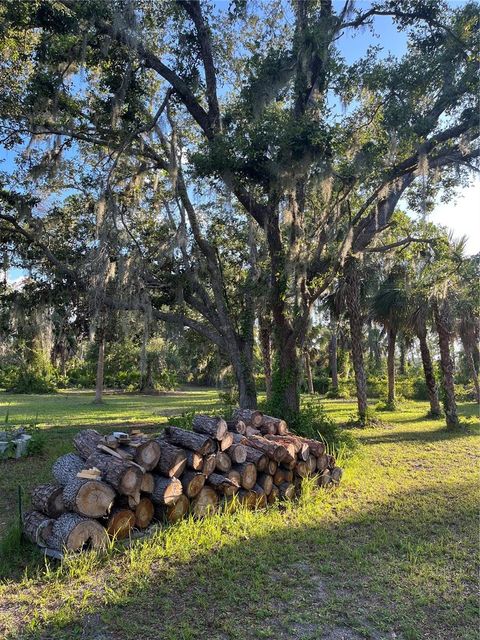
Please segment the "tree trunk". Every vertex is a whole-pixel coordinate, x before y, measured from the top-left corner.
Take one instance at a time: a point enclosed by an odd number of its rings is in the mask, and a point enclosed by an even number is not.
[[[104,375],[105,344],[105,332],[103,327],[97,330],[97,336],[98,350],[97,363],[96,382],[95,395],[94,404],[101,404],[103,401]]]
[[[470,345],[467,340],[465,336],[461,335],[461,339],[464,351],[466,361],[468,369],[470,373],[475,389],[476,400],[480,405],[480,390],[479,377],[475,361],[474,349]]]
[[[435,324],[439,340],[440,356],[440,360],[444,397],[444,405],[447,429],[457,429],[460,425],[458,417],[454,385],[454,366],[450,351],[451,327],[450,313],[448,307],[448,302],[444,301],[440,307],[436,301],[434,305],[434,312]]]
[[[259,339],[262,356],[263,366],[265,379],[266,395],[267,401],[271,400],[272,390],[272,377],[271,354],[271,321],[262,312],[259,316]]]
[[[393,328],[389,328],[388,331],[387,363],[388,387],[388,394],[387,401],[388,405],[393,407],[395,400],[395,351],[397,331]]]
[[[314,394],[314,389],[312,371],[310,354],[307,348],[304,353],[305,363],[305,367],[307,379],[308,390],[309,394]]]
[[[405,340],[403,336],[403,335],[400,336],[399,347],[400,351],[399,368],[399,374],[403,376],[406,375],[406,349]]]
[[[356,259],[351,257],[345,264],[346,298],[349,319],[350,331],[352,360],[355,376],[359,419],[361,424],[365,423],[367,412],[367,399],[366,378],[363,351],[363,320],[361,311],[360,286],[357,263]]]
[[[253,350],[246,344],[242,344],[240,352],[236,351],[230,354],[230,359],[232,363],[239,391],[239,403],[242,408],[256,409],[257,405],[257,398],[255,380],[253,372]]]
[[[433,417],[440,417],[441,411],[438,394],[438,390],[435,378],[434,370],[427,339],[426,326],[424,330],[417,331],[417,336],[419,340],[421,356],[424,374],[430,405],[430,415]]]
[[[336,320],[332,318],[330,323],[331,335],[329,345],[329,364],[331,379],[331,390],[335,395],[338,394],[338,368],[337,345],[337,325]]]

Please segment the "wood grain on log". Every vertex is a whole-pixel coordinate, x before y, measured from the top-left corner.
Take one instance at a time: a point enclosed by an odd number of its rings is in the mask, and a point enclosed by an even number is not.
[[[52,472],[55,479],[59,484],[63,486],[65,485],[80,472],[85,468],[85,461],[79,456],[70,452],[60,457],[53,463]]]
[[[220,451],[225,451],[229,449],[232,445],[234,441],[233,435],[235,435],[233,433],[229,432],[227,432],[222,439],[218,444]]]
[[[209,486],[204,486],[198,495],[192,500],[191,505],[192,513],[197,517],[203,517],[216,510],[218,503],[218,496],[215,490]]]
[[[178,427],[168,425],[165,429],[165,437],[169,442],[178,446],[186,448],[196,452],[202,455],[206,455],[214,450],[214,442],[208,435],[187,431]]]
[[[204,459],[202,455],[187,449],[183,451],[185,452],[187,459],[187,467],[196,471],[201,471],[204,463]]]
[[[238,434],[245,434],[246,427],[245,423],[241,420],[229,420],[231,421],[227,421],[227,426],[229,431],[234,432]]]
[[[267,466],[265,470],[267,473],[273,476],[275,473],[278,467],[278,463],[276,461],[272,460],[269,459],[268,462]]]
[[[135,446],[127,445],[122,446],[121,450],[126,452],[133,456],[133,460],[138,464],[146,471],[152,471],[157,465],[161,455],[161,447],[159,441],[146,438],[144,438],[134,442]]]
[[[281,462],[291,456],[284,446],[271,441],[261,436],[252,436],[248,438],[248,444],[249,446],[257,449],[269,457],[277,462]]]
[[[75,512],[83,516],[95,518],[104,517],[109,513],[115,498],[115,491],[110,485],[102,481],[77,478],[73,478],[64,488],[63,493],[63,499],[66,510]]]
[[[263,490],[267,496],[269,495],[272,489],[273,485],[273,480],[272,476],[268,474],[263,473],[258,475],[257,479],[257,483]]]
[[[143,476],[142,481],[140,488],[140,491],[144,493],[152,493],[152,492],[154,488],[154,479],[153,474],[149,473],[145,473]]]
[[[224,419],[219,417],[212,417],[205,415],[198,414],[194,416],[192,425],[193,431],[199,433],[208,435],[210,438],[221,441],[227,432],[227,425]]]
[[[135,514],[132,510],[123,508],[114,508],[109,516],[107,526],[107,533],[116,539],[123,539],[128,537],[135,524]]]
[[[140,491],[143,475],[142,471],[136,466],[129,462],[122,461],[99,452],[96,452],[91,454],[87,460],[87,466],[97,467],[102,473],[103,480],[115,488],[117,492],[123,495],[134,495]]]
[[[184,494],[189,498],[194,498],[200,492],[204,485],[206,477],[203,473],[192,471],[187,471],[182,474],[180,479],[182,484]]]
[[[328,456],[325,454],[323,454],[317,457],[317,468],[319,472],[323,472],[324,470],[328,468],[329,460]]]
[[[243,421],[247,425],[251,425],[255,427],[259,427],[262,422],[262,417],[263,415],[260,411],[248,409],[237,409],[233,411],[232,420],[239,420]]]
[[[32,506],[34,510],[42,512],[51,518],[55,518],[65,511],[63,499],[63,490],[62,486],[51,484],[43,484],[37,486],[32,490],[31,497]]]
[[[23,518],[23,531],[26,537],[32,542],[42,547],[49,546],[53,531],[53,527],[55,520],[36,510],[25,512]]]
[[[156,520],[164,521],[171,524],[180,520],[187,514],[190,508],[190,500],[185,494],[181,494],[175,503],[168,505],[155,505],[155,514],[154,516]]]
[[[49,542],[53,549],[72,551],[81,551],[87,549],[97,549],[102,548],[106,545],[107,539],[107,533],[104,527],[95,520],[83,517],[75,513],[64,513],[54,522],[52,536]]]
[[[281,435],[285,434],[288,430],[288,426],[285,420],[271,416],[263,415],[261,424],[261,428],[268,428],[270,433],[275,434]]]
[[[74,445],[80,456],[86,460],[91,454],[97,451],[97,445],[100,444],[103,439],[102,435],[93,429],[88,429],[79,432],[74,436],[73,441]]]
[[[216,454],[209,454],[203,458],[203,464],[201,470],[202,473],[207,477],[215,471],[216,465]]]
[[[161,446],[160,458],[154,472],[162,474],[168,477],[180,477],[184,471],[187,465],[187,457],[183,449],[175,446],[167,442],[163,442]]]
[[[150,498],[146,497],[142,497],[139,502],[135,509],[135,526],[141,529],[148,527],[152,520],[154,516],[154,505]]]
[[[256,498],[255,503],[256,501],[256,508],[265,508],[267,505],[267,497],[265,492],[261,486],[257,484],[254,484],[256,485],[252,488],[252,492],[255,494]]]
[[[221,472],[225,472],[229,471],[232,465],[232,462],[228,454],[220,451],[216,455],[216,470]]]
[[[241,464],[235,465],[231,468],[239,473],[240,473],[241,481],[240,483],[243,488],[249,490],[255,485],[257,477],[257,469],[254,464],[249,462],[246,462]]]
[[[316,471],[317,467],[317,460],[314,455],[309,455],[307,460],[306,462],[309,469],[310,474],[312,474]]]
[[[179,479],[174,477],[169,478],[155,475],[154,480],[155,485],[151,497],[152,501],[157,504],[163,504],[168,505],[174,503],[182,493],[182,485]]]
[[[237,482],[222,474],[213,473],[207,478],[207,483],[211,486],[218,492],[228,496],[234,495],[240,488]]]
[[[232,462],[240,464],[246,461],[247,457],[247,451],[245,446],[241,444],[232,444],[226,451]]]
[[[309,467],[307,463],[303,461],[298,461],[296,464],[295,469],[294,471],[296,475],[302,478],[308,477],[309,473]]]

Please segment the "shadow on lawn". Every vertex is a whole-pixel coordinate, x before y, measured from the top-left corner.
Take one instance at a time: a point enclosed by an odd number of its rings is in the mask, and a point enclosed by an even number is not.
[[[400,491],[390,499],[370,510],[360,510],[342,522],[327,516],[325,521],[269,531],[266,535],[253,535],[216,549],[201,550],[187,563],[159,559],[153,562],[148,576],[114,604],[102,605],[101,588],[96,591],[96,603],[88,613],[76,618],[62,628],[53,624],[39,625],[31,635],[21,631],[7,637],[13,640],[28,637],[37,639],[78,638],[85,640],[143,639],[174,640],[246,640],[252,638],[274,638],[278,640],[317,640],[344,637],[355,640],[368,636],[375,639],[395,637],[392,633],[407,634],[408,638],[433,637],[468,637],[461,632],[475,628],[474,582],[470,586],[458,567],[457,544],[467,549],[476,512],[473,484],[460,483],[410,492]],[[332,627],[349,630],[350,635],[329,635]]]
[[[402,431],[394,431],[391,433],[382,433],[378,435],[363,434],[356,431],[355,435],[360,442],[373,444],[416,441],[423,443],[457,439],[472,436],[480,433],[480,428],[470,425],[466,428],[458,431],[449,431],[444,427],[434,431],[430,429],[424,430]]]

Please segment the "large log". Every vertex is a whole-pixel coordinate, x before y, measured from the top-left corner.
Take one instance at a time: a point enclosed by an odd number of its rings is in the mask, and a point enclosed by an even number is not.
[[[143,473],[139,467],[129,462],[123,461],[105,454],[98,452],[93,452],[86,461],[87,466],[98,468],[102,473],[102,479],[115,488],[117,492],[123,495],[136,495],[140,490],[143,477]]]
[[[80,472],[85,468],[85,463],[83,459],[77,455],[72,453],[68,453],[60,457],[53,463],[52,472],[55,479],[60,485],[64,486]]]
[[[35,510],[24,513],[23,518],[23,531],[26,537],[32,542],[43,547],[49,546],[53,531],[53,527],[55,520],[38,511]]]
[[[32,490],[31,497],[32,506],[34,510],[42,512],[51,518],[55,518],[65,511],[65,508],[63,500],[63,490],[62,486],[51,484],[43,484],[37,486]]]
[[[235,481],[222,474],[213,473],[207,478],[207,483],[211,486],[218,492],[222,493],[223,495],[230,496],[235,494],[239,489],[239,484]]]
[[[259,410],[243,409],[237,409],[233,411],[232,420],[239,420],[243,421],[246,425],[250,425],[254,427],[259,427],[262,422],[262,414]]]
[[[233,465],[232,469],[236,471],[240,474],[241,481],[240,483],[243,488],[249,490],[255,485],[257,477],[257,469],[254,464],[249,462],[247,462],[237,465]]]
[[[245,446],[247,454],[246,457],[246,461],[254,464],[259,472],[265,471],[268,464],[268,457],[261,451],[255,448],[249,446]]]
[[[209,454],[203,458],[203,462],[201,472],[207,477],[215,471],[216,465],[216,454]]]
[[[216,510],[218,503],[218,496],[215,490],[209,486],[204,486],[198,495],[192,500],[191,505],[192,513],[197,517],[203,517]]]
[[[97,445],[101,443],[102,439],[102,435],[93,429],[88,429],[79,432],[74,436],[73,441],[74,445],[80,456],[86,460],[92,454],[97,451]]]
[[[263,473],[258,475],[257,480],[257,485],[259,485],[263,490],[267,496],[269,495],[272,489],[273,485],[273,480],[272,476],[268,474]]]
[[[171,524],[180,520],[188,513],[190,506],[190,501],[186,495],[182,494],[175,503],[168,505],[155,505],[155,513],[154,515],[156,520],[164,521]]]
[[[220,450],[221,451],[225,451],[229,449],[232,445],[234,441],[234,437],[233,439],[234,434],[230,432],[227,432],[224,436],[221,441],[218,442],[218,446]]]
[[[208,435],[187,431],[178,427],[168,425],[165,429],[165,438],[171,443],[191,450],[202,455],[206,455],[214,450],[214,442]]]
[[[203,473],[192,471],[185,471],[180,479],[182,484],[184,494],[189,498],[194,498],[200,492],[203,487],[205,483],[206,477]]]
[[[223,472],[228,472],[232,466],[232,462],[230,458],[226,453],[219,451],[216,455],[216,470]]]
[[[83,516],[97,518],[106,516],[109,513],[115,498],[115,492],[109,484],[101,481],[78,478],[74,478],[63,488],[63,499],[66,510],[75,512]]]
[[[106,545],[107,539],[107,533],[104,527],[95,520],[83,517],[75,513],[64,513],[54,522],[52,535],[48,545],[57,550],[80,551],[87,549],[97,549],[102,548]]]
[[[314,440],[300,436],[295,436],[310,447],[310,453],[316,457],[318,457],[325,453],[326,448],[325,443]],[[293,435],[292,433],[288,435]]]
[[[161,455],[161,447],[159,441],[147,438],[143,438],[136,441],[132,441],[129,445],[122,446],[120,450],[124,451],[132,456],[134,461],[142,467],[146,471],[152,471],[157,465]]]
[[[267,432],[274,434],[282,435],[286,434],[288,430],[288,426],[285,420],[267,415],[263,415],[262,420],[260,427],[268,430]]]
[[[198,414],[194,416],[192,426],[194,432],[208,435],[211,438],[215,440],[221,441],[227,432],[227,425],[224,419],[219,417],[211,417],[206,415]]]
[[[271,441],[261,436],[252,436],[248,438],[248,444],[249,446],[257,449],[278,463],[290,458],[290,454],[284,446]]]
[[[226,452],[234,464],[235,463],[240,464],[246,461],[247,457],[247,451],[245,446],[241,444],[232,444],[226,451]]]
[[[132,510],[124,508],[114,508],[109,516],[107,526],[107,533],[116,539],[123,539],[128,537],[135,524],[136,519],[135,514]]]
[[[229,431],[234,432],[238,434],[245,434],[246,428],[246,427],[245,423],[241,420],[229,420],[231,421],[227,421],[227,426]]]
[[[141,529],[148,527],[152,520],[154,516],[154,505],[150,498],[146,497],[142,497],[139,503],[135,509],[135,526]]]
[[[154,490],[151,495],[151,498],[154,503],[168,505],[174,503],[182,493],[182,485],[179,479],[174,477],[168,478],[161,476],[154,476],[155,485]]]
[[[155,470],[156,473],[159,473],[168,477],[180,477],[184,471],[187,465],[187,457],[184,450],[169,443],[164,441],[161,445],[161,451],[159,460]]]

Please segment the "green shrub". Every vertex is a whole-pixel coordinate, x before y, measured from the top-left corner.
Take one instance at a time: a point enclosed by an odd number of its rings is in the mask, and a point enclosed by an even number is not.
[[[22,363],[18,370],[12,386],[9,390],[15,393],[28,393],[39,394],[52,393],[56,392],[59,383],[61,379],[59,373],[41,349],[33,349],[27,362]]]

